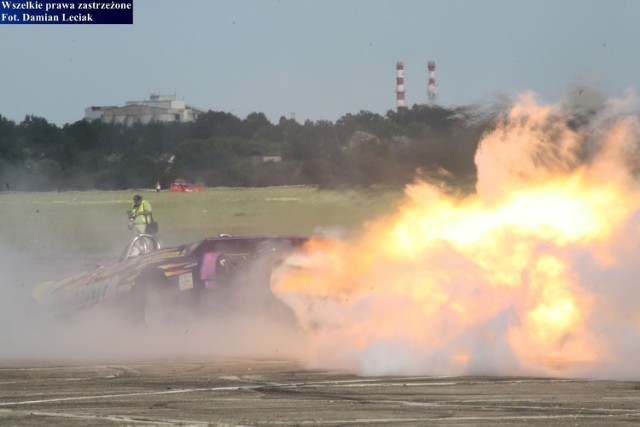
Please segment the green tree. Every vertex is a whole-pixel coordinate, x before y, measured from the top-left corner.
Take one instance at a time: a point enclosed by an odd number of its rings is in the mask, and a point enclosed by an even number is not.
[[[191,128],[191,137],[195,139],[206,139],[212,137],[232,137],[242,135],[242,121],[237,117],[230,113],[222,112],[219,111],[215,112],[210,110],[206,113],[199,116]]]
[[[32,171],[33,173],[33,185],[35,190],[42,191],[58,190],[61,176],[62,174],[62,167],[56,160],[50,159],[42,159],[36,163]]]
[[[20,135],[24,142],[26,157],[31,161],[36,162],[42,159],[47,158],[58,161],[61,165],[66,166],[73,164],[76,154],[74,146],[67,146],[63,134],[60,129],[56,126],[47,122],[45,118],[36,117],[31,115],[26,117],[19,125]]]
[[[12,121],[0,115],[0,159],[10,163],[18,163],[23,161],[25,152],[21,143],[25,141],[18,137],[19,133],[16,124]]]

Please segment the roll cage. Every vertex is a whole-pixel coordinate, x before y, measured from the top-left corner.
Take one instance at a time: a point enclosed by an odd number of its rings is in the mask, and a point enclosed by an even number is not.
[[[159,239],[156,235],[146,234],[139,234],[131,238],[125,247],[119,259],[119,263],[134,257],[147,254],[162,248],[162,245]]]

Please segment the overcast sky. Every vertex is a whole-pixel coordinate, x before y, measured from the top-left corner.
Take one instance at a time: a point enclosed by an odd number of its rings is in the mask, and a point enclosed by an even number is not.
[[[499,94],[513,95],[531,89],[545,102],[556,102],[573,82],[590,82],[609,96],[623,96],[628,88],[640,88],[640,1],[636,0],[283,0],[134,0],[134,23],[130,25],[0,25],[0,37],[2,41],[0,115],[20,123],[30,113],[60,125],[82,119],[86,107],[94,105],[123,105],[126,101],[147,99],[151,93],[174,94],[197,108],[231,112],[241,118],[252,112],[264,112],[272,122],[294,114],[297,121],[326,119],[333,121],[345,114],[366,110],[382,114],[395,107],[395,63],[404,60],[407,105],[427,102],[427,61],[436,60],[436,80],[440,104],[447,107],[483,102]]]

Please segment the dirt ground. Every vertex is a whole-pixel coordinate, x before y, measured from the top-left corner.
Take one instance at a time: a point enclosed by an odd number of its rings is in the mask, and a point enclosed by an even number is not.
[[[640,423],[640,383],[626,382],[525,378],[459,377],[360,377],[344,373],[304,370],[297,362],[277,360],[163,360],[132,364],[95,365],[4,363],[0,368],[0,426],[130,426],[143,425],[224,426],[231,425],[260,426],[337,426],[382,425],[421,426],[428,425],[594,425],[631,425]]]

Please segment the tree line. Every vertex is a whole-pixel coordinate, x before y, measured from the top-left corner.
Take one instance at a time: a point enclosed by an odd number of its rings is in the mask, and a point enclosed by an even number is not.
[[[190,123],[173,122],[126,125],[82,120],[60,127],[40,117],[30,115],[18,124],[0,115],[0,182],[3,190],[19,191],[110,190],[152,187],[158,180],[165,189],[176,177],[212,186],[249,187],[308,184],[334,188],[346,186],[403,185],[415,179],[416,175],[436,176],[461,182],[473,181],[475,176],[474,155],[481,136],[493,123],[493,115],[481,115],[472,107],[445,108],[429,105],[416,105],[381,115],[367,111],[344,115],[334,122],[308,120],[303,123],[282,116],[277,123],[271,123],[264,114],[255,112],[242,119],[227,112],[209,111]]]

